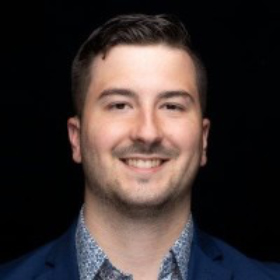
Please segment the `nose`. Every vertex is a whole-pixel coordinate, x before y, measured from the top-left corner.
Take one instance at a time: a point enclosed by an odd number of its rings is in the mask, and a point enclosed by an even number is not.
[[[161,142],[163,134],[162,133],[162,129],[161,125],[162,125],[158,117],[155,112],[146,112],[142,111],[137,115],[131,136],[132,140],[137,141],[138,141],[150,144],[158,142]]]

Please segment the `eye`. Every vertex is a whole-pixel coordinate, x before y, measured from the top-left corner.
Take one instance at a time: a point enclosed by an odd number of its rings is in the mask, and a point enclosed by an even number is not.
[[[116,102],[118,103],[113,103],[108,105],[109,110],[126,110],[131,108],[132,107],[128,104],[124,102]]]
[[[183,105],[175,103],[167,103],[165,104],[164,105],[163,103],[162,108],[172,111],[185,111],[185,107]]]

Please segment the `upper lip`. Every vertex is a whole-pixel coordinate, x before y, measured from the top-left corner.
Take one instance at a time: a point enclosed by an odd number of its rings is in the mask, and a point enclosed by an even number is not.
[[[134,159],[137,160],[162,160],[166,161],[164,160],[169,160],[170,158],[154,155],[149,156],[137,155],[132,155],[128,156],[120,158],[122,160]]]

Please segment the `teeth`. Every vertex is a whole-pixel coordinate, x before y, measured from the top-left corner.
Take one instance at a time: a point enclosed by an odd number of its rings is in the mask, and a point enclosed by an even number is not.
[[[149,168],[158,167],[161,163],[162,161],[159,159],[151,159],[147,160],[139,159],[126,159],[125,162],[130,166],[138,168]]]

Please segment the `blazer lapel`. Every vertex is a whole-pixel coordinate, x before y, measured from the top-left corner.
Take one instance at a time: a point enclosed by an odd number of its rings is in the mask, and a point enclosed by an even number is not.
[[[76,221],[65,234],[58,240],[56,245],[52,249],[46,259],[44,273],[34,278],[37,280],[79,280],[76,252],[75,245],[75,241]]]
[[[188,280],[233,280],[233,274],[231,270],[226,269],[220,265],[220,261],[223,257],[222,253],[216,247],[211,240],[206,237],[202,237],[195,227],[195,231],[190,260],[189,267],[189,274]]]

